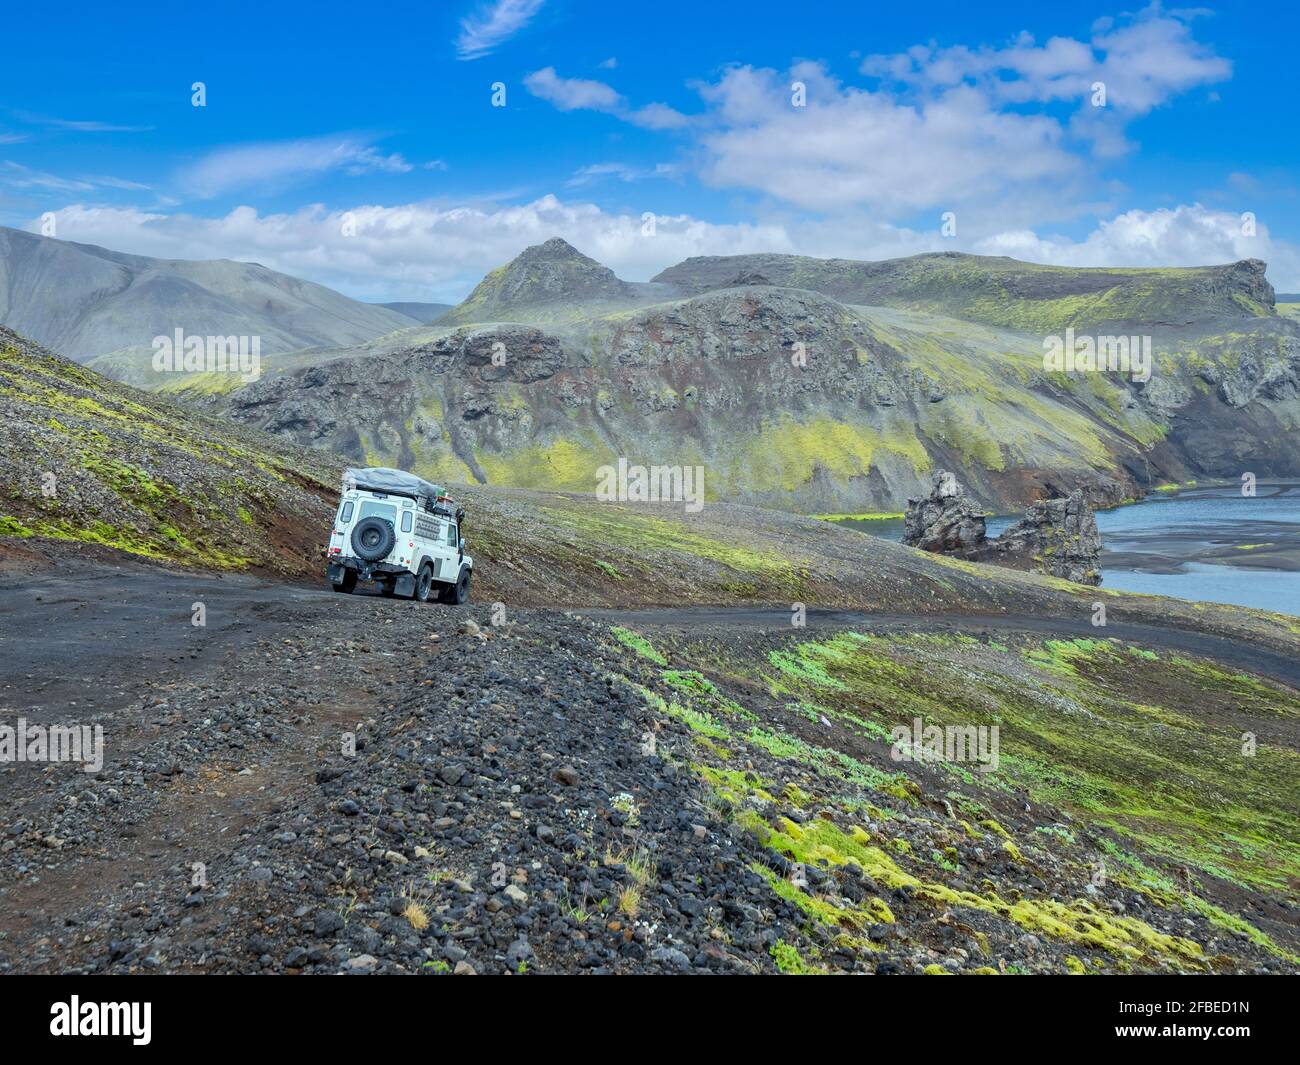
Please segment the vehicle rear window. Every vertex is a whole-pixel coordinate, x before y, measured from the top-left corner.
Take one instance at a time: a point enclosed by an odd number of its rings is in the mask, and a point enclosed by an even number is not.
[[[339,520],[341,524],[345,524],[349,522],[353,513],[354,505],[352,501],[346,501],[341,508]]]
[[[401,520],[401,531],[408,534],[412,528],[412,513],[409,511],[404,511]]]
[[[375,501],[367,500],[361,503],[359,516],[360,520],[375,515],[396,525],[397,510],[394,505],[381,503]]]

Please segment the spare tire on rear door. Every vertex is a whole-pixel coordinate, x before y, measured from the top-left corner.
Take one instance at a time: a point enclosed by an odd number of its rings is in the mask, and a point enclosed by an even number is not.
[[[396,535],[393,525],[386,520],[372,515],[358,522],[351,535],[351,545],[356,556],[366,561],[375,562],[385,558],[392,550],[396,542]]]

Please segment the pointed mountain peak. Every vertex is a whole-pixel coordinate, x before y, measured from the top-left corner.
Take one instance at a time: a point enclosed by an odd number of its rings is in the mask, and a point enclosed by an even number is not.
[[[553,256],[558,255],[566,255],[587,258],[564,239],[555,235],[539,245],[529,246],[523,254],[535,253]]]
[[[570,304],[626,299],[631,289],[607,267],[579,251],[561,237],[552,237],[543,243],[526,248],[510,262],[490,272],[463,303],[440,320],[447,324],[472,321],[511,320],[513,311],[546,303]]]

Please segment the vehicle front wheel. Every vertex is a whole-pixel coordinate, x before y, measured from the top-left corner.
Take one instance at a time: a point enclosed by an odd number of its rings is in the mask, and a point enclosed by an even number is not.
[[[429,598],[432,584],[432,568],[427,564],[421,567],[416,579],[416,585],[413,597],[417,602],[427,602]]]
[[[339,583],[332,584],[333,591],[340,593],[349,594],[354,592],[357,582],[357,575],[355,570],[348,569],[344,571],[343,580]]]

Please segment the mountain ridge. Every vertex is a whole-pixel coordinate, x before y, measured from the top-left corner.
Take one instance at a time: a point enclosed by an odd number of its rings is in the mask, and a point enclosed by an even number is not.
[[[1246,317],[1266,317],[1275,313],[1275,295],[1265,277],[1266,263],[1253,258],[1217,266],[1165,268],[1068,267],[1029,263],[1003,256],[990,257],[958,252],[938,252],[878,261],[820,258],[779,254],[691,257],[655,275],[653,282],[672,284],[688,295],[733,286],[737,278],[750,274],[762,275],[770,284],[809,288],[846,303],[934,311],[1012,329],[1028,330],[1094,327],[1134,320],[1133,311],[1142,307],[1145,321],[1191,296],[1182,324],[1190,324],[1231,313]]]
[[[824,288],[861,298],[864,274],[827,279],[827,261],[775,255],[686,261],[642,288],[626,282],[626,299],[609,303],[613,274],[563,242],[537,246],[489,275],[473,296],[429,328],[398,332],[358,353],[334,352],[327,361],[279,371],[212,401],[234,418],[309,445],[412,468],[434,479],[592,492],[595,469],[625,455],[649,462],[708,466],[715,498],[822,513],[900,510],[906,499],[925,490],[932,468],[954,468],[985,505],[1012,511],[1039,497],[1082,488],[1097,505],[1120,503],[1163,481],[1237,476],[1244,451],[1271,456],[1277,475],[1300,469],[1300,452],[1287,428],[1300,422],[1300,327],[1275,313],[1261,262],[1172,270],[1077,271],[955,254],[856,265],[876,279],[875,306],[843,302]],[[1141,383],[1116,374],[1064,374],[1043,368],[1043,334],[980,320],[994,290],[1015,293],[1021,311],[1062,330],[1123,321],[1122,335],[1152,333],[1153,377]],[[532,262],[560,263],[543,293],[526,291]],[[944,282],[956,272],[952,314],[938,314]],[[1171,304],[1181,306],[1175,325],[1160,318]],[[1130,320],[1145,305],[1158,317]]]
[[[357,343],[413,324],[413,319],[383,307],[355,301],[324,286],[275,271],[259,264],[232,261],[157,259],[0,227],[0,324],[83,363],[115,353],[129,362],[147,361],[154,336],[171,335],[178,326],[190,335],[260,336],[263,353],[331,344]]]

